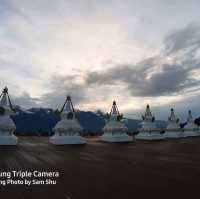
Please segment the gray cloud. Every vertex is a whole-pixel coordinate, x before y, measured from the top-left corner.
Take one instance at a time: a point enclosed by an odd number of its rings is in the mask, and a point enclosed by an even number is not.
[[[200,43],[200,26],[194,23],[191,23],[186,27],[175,31],[167,35],[164,42],[165,42],[165,47],[164,49],[166,54],[171,54],[176,53],[179,51],[183,51],[188,49],[189,47],[192,52],[196,51],[195,50],[199,49]],[[193,48],[193,51],[192,50]]]
[[[182,29],[174,32],[167,36],[164,42],[164,52],[161,52],[159,56],[144,60],[136,65],[118,65],[114,67],[103,72],[92,72],[87,75],[86,81],[88,85],[94,84],[101,85],[118,85],[121,83],[125,83],[127,86],[127,88],[133,96],[145,96],[149,97],[156,96],[161,96],[174,95],[181,92],[184,92],[185,90],[200,86],[200,80],[196,79],[191,76],[191,72],[199,68],[199,61],[195,57],[196,53],[200,50],[200,27],[196,25],[190,25]],[[168,63],[165,59],[170,55],[171,63]],[[181,50],[182,54],[179,53]]]
[[[52,77],[49,85],[50,91],[42,96],[41,100],[44,106],[48,106],[56,108],[60,107],[65,99],[66,95],[71,95],[74,103],[77,104],[94,99],[94,95],[98,95],[98,90],[105,88],[103,93],[100,95],[110,95],[107,91],[109,88],[118,87],[123,84],[125,88],[124,92],[128,92],[134,97],[153,97],[168,96],[180,94],[184,95],[184,94],[197,91],[200,86],[200,80],[192,76],[191,72],[199,69],[199,64],[198,60],[195,56],[200,48],[200,44],[198,43],[199,29],[196,25],[190,25],[181,30],[171,33],[171,37],[168,35],[164,42],[165,51],[161,51],[159,55],[146,59],[134,65],[124,64],[116,65],[109,69],[99,72],[95,71],[84,74],[63,75],[57,75]],[[198,105],[192,101],[197,101],[195,97],[192,97],[192,99],[188,99],[185,106],[175,103],[179,110],[187,107],[191,103],[191,109]],[[165,105],[160,107],[165,116],[169,108],[169,107]],[[183,36],[188,41],[184,41],[184,45],[180,40]],[[193,39],[190,38],[191,35],[186,31],[193,32]],[[166,60],[170,53],[170,62],[166,61]],[[179,103],[183,104],[184,100]],[[76,81],[81,79],[84,81]],[[158,113],[158,106],[156,110]],[[187,37],[184,35],[190,35]],[[181,51],[181,55],[178,53]],[[89,92],[88,89],[92,89]],[[160,115],[162,119],[164,117]],[[193,26],[193,31],[191,30]]]
[[[176,115],[180,118],[181,122],[186,122],[187,117],[188,115],[188,111],[191,110],[194,118],[200,117],[199,116],[199,100],[198,100],[200,96],[199,94],[197,94],[194,96],[187,97],[181,100],[182,101],[174,102],[171,106],[167,105],[163,105],[155,107],[152,108],[152,109],[156,116],[156,119],[160,119],[165,120],[167,121],[168,117],[170,114],[170,109],[172,108],[176,109],[175,110]]]
[[[39,98],[35,98],[31,97],[29,93],[25,92],[23,93],[19,96],[15,97],[17,96],[12,96],[11,94],[11,100],[13,104],[13,105],[17,105],[25,108],[36,107],[40,106],[41,100]]]
[[[52,107],[57,108],[61,107],[67,95],[70,95],[72,98],[73,103],[76,104],[82,101],[86,98],[86,88],[84,85],[84,84],[77,83],[76,80],[79,76],[80,75],[72,75],[66,76],[56,75],[51,78],[50,85],[51,91],[43,95],[41,99],[43,102],[43,106],[47,107],[48,106]]]

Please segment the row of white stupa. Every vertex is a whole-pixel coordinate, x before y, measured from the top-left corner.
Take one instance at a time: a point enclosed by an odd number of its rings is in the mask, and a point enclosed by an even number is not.
[[[197,125],[194,122],[190,110],[188,116],[187,125],[182,129],[180,128],[177,117],[176,117],[172,108],[171,110],[171,114],[168,121],[168,125],[163,134],[160,133],[161,130],[156,128],[155,119],[150,110],[149,104],[147,107],[145,113],[142,117],[143,119],[142,126],[139,130],[139,133],[135,137],[136,139],[153,140],[159,140],[167,138],[176,138],[192,136],[200,136],[200,132]],[[78,111],[75,110],[71,101],[71,98],[68,96],[62,108],[59,112],[61,119],[56,125],[53,129],[55,133],[49,140],[52,144],[60,145],[69,144],[85,144],[86,142],[85,138],[80,135],[82,128],[78,121]],[[0,145],[17,145],[17,137],[13,133],[16,129],[15,125],[13,121],[10,117],[15,112],[12,106],[8,93],[8,89],[5,88],[0,96]],[[119,112],[115,101],[114,101],[109,115],[106,124],[103,129],[104,133],[101,137],[101,140],[108,142],[129,142],[133,141],[133,136],[129,136],[127,133],[128,129],[127,128],[122,121],[122,116]]]

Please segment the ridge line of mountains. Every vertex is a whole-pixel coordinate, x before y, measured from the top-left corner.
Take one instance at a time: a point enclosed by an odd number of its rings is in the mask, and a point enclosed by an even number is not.
[[[18,135],[30,135],[49,136],[53,134],[52,129],[60,119],[60,117],[54,113],[53,109],[47,108],[33,108],[26,110],[28,111],[24,111],[19,107],[17,107],[17,114],[12,116],[11,116],[14,122],[15,122],[16,128],[15,134]],[[102,112],[97,113],[89,111],[80,111],[80,114],[79,121],[84,130],[82,134],[89,135],[95,135],[102,134],[102,129],[104,126],[106,121],[105,117]],[[135,133],[137,132],[137,128],[139,127],[142,120],[132,119],[126,119],[124,122],[127,127],[129,131],[129,133]],[[164,121],[158,120],[156,122],[158,128],[165,128],[168,122]],[[199,117],[197,122],[200,124],[200,119]]]

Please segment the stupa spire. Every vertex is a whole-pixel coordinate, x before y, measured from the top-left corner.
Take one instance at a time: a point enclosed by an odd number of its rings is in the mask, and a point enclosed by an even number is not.
[[[191,109],[190,111],[189,109],[188,114],[187,122],[192,122],[193,124],[194,120],[193,119]]]
[[[146,109],[144,115],[142,115],[142,119],[145,121],[153,121],[154,119],[154,117],[150,109],[149,103],[148,105],[147,103]]]
[[[7,107],[9,107],[12,111],[13,109],[13,107],[8,93],[8,89],[6,86],[3,90],[1,95],[0,96],[0,106]]]
[[[116,106],[116,101],[113,101],[113,103],[110,113],[111,116],[118,116],[119,115],[119,111],[117,105]]]
[[[71,99],[71,98],[72,97],[68,96],[67,95],[66,100],[60,112],[64,112],[62,111],[67,112],[75,112]]]
[[[5,87],[2,92],[0,101],[0,105],[3,106],[9,106],[8,99],[8,89],[9,88]]]
[[[145,115],[148,117],[152,116],[152,115],[149,104],[147,104]]]
[[[176,116],[173,108],[171,108],[170,118],[169,116],[168,120],[171,121],[178,123],[179,120],[178,119]]]

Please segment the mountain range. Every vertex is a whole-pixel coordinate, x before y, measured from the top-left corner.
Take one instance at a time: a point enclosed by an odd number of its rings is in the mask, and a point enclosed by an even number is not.
[[[55,112],[51,109],[45,108],[32,108],[25,111],[19,107],[17,107],[17,114],[13,115],[12,118],[14,121],[16,125],[16,132],[14,132],[18,135],[51,135],[53,134],[52,129],[60,119],[60,117],[54,113]],[[80,114],[79,121],[84,130],[82,134],[88,134],[92,135],[101,134],[102,132],[102,128],[104,127],[106,120],[103,114],[99,114],[94,112],[86,111],[80,111]],[[140,126],[141,120],[129,119],[124,120],[124,122],[128,128],[130,133],[136,132],[138,127]],[[167,125],[165,121],[156,121],[158,127],[163,128]]]

